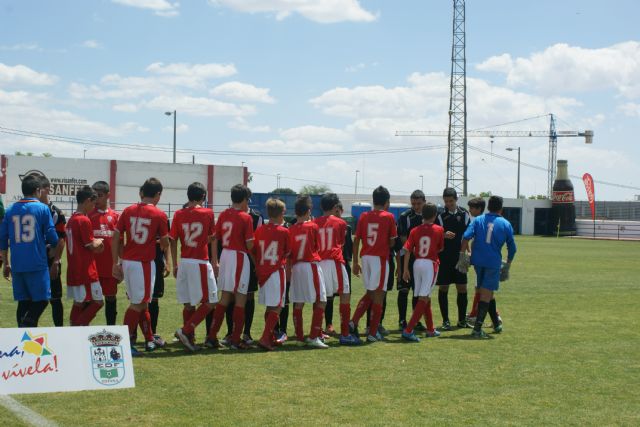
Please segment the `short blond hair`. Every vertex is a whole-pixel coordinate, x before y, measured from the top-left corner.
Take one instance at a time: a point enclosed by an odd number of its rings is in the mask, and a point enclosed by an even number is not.
[[[266,203],[266,208],[269,219],[274,219],[278,218],[284,214],[286,207],[285,203],[281,200],[276,198],[269,198]]]

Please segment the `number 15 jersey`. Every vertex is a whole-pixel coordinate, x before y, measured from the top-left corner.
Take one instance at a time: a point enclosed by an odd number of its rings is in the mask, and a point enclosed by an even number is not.
[[[154,261],[156,254],[156,237],[164,237],[168,235],[167,217],[165,213],[152,204],[138,203],[125,208],[118,220],[116,228],[122,236],[126,231],[126,241],[122,257],[123,260],[147,262]]]
[[[361,214],[357,224],[356,235],[361,241],[361,247],[360,256],[368,255],[377,256],[385,260],[389,258],[391,239],[397,237],[397,231],[394,217],[390,212],[379,210],[373,210]]]

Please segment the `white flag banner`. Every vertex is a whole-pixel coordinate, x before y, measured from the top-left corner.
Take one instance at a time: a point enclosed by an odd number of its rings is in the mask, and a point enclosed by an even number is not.
[[[134,374],[127,326],[90,326],[84,327],[41,328],[14,328],[0,329],[0,394],[9,394],[95,390],[135,387]]]

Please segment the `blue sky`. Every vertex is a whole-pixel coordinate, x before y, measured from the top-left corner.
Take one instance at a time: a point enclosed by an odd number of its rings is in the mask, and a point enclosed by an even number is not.
[[[194,0],[178,2],[161,0],[41,1],[0,1],[0,123],[1,127],[126,144],[171,146],[173,120],[162,113],[177,109],[179,148],[202,150],[312,152],[380,149],[447,143],[441,138],[394,138],[394,130],[446,130],[450,63],[452,2],[425,0],[382,1],[352,0]],[[467,1],[468,128],[472,129],[555,112],[559,129],[596,131],[593,146],[586,146],[580,138],[559,140],[558,157],[569,159],[570,174],[589,172],[598,180],[640,188],[637,135],[640,131],[640,39],[635,21],[640,5],[633,1],[616,1],[614,5],[598,1]],[[337,192],[352,192],[356,168],[361,171],[359,193],[381,183],[397,194],[407,194],[419,186],[423,174],[425,193],[440,194],[445,182],[445,149],[395,154],[359,156],[261,157],[242,155],[196,154],[197,163],[246,164],[255,173],[252,187],[259,192],[272,190],[280,173],[282,185],[296,189],[311,181],[327,182]],[[59,157],[81,157],[87,147],[87,157],[171,161],[171,153],[99,148],[0,133],[0,152],[11,154],[15,151],[50,152]],[[516,195],[516,164],[473,151],[469,157],[469,191],[490,191],[508,196]],[[522,146],[522,162],[546,166],[547,142],[544,138],[504,139],[470,139],[470,144],[505,156],[509,146]],[[544,194],[547,173],[523,166],[521,194]],[[640,190],[595,184],[597,199],[631,199]],[[503,128],[546,130],[548,119],[542,118]],[[573,178],[577,198],[586,198],[581,182]],[[192,154],[179,153],[178,161],[189,162]]]

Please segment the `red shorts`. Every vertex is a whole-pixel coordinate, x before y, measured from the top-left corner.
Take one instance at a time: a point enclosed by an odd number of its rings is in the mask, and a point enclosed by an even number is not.
[[[117,296],[117,286],[118,282],[116,278],[110,277],[100,277],[99,279],[102,290],[102,294],[105,296]]]

